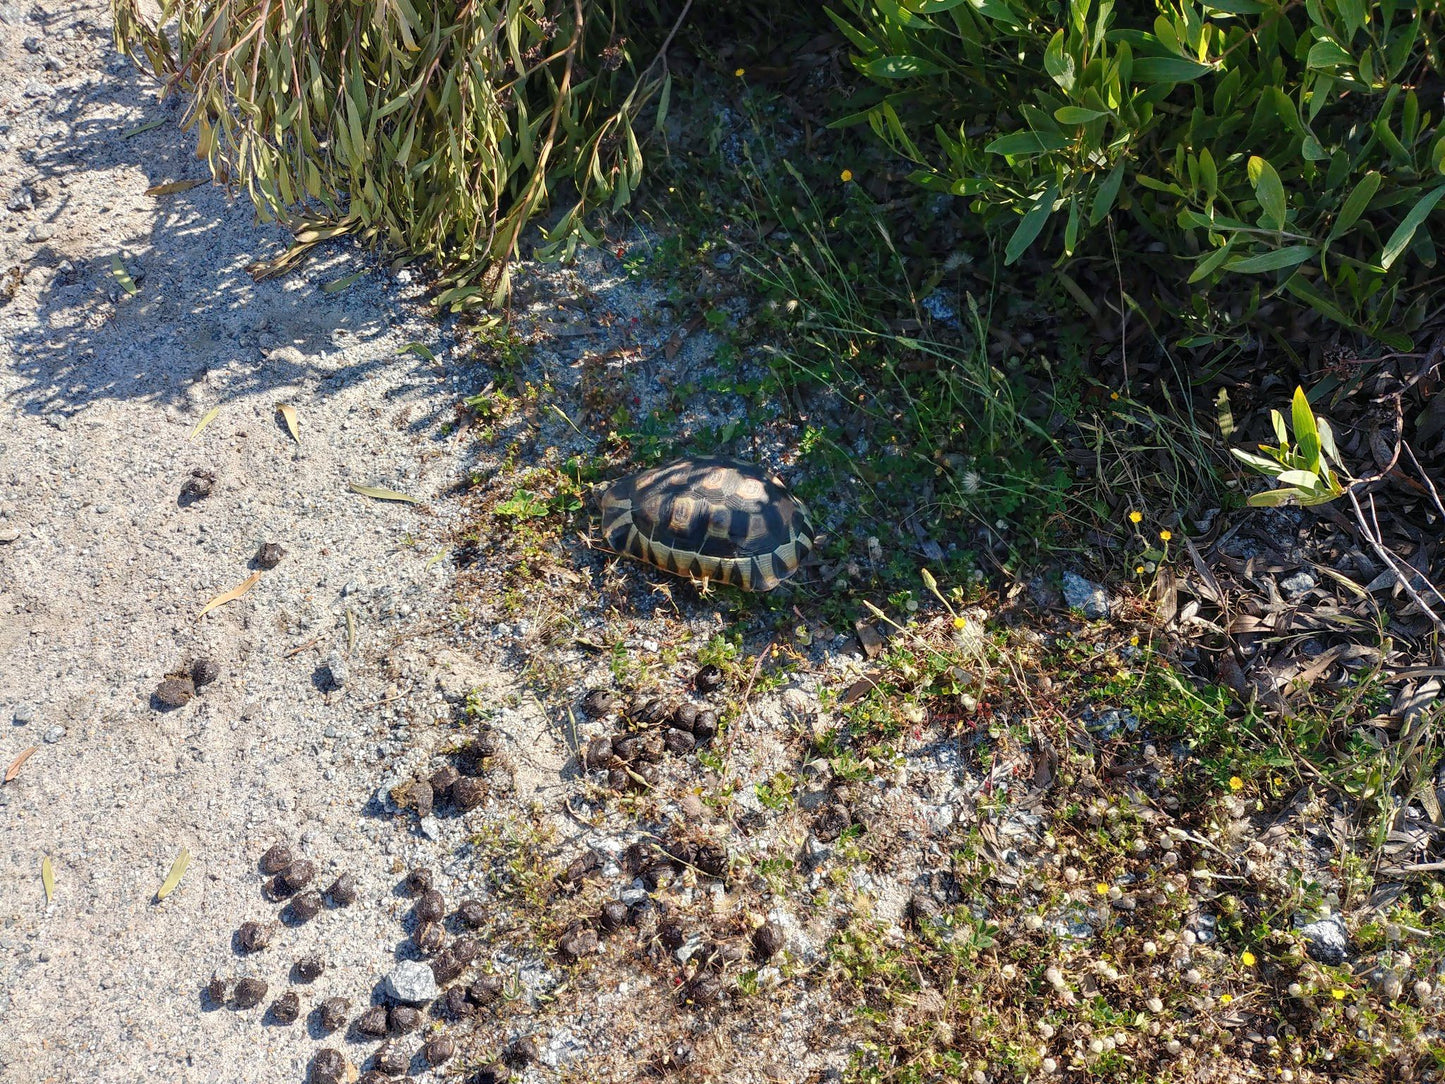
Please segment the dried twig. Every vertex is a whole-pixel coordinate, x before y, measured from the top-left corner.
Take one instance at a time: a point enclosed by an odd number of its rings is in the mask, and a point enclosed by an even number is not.
[[[1385,547],[1382,535],[1376,534],[1379,530],[1376,517],[1373,531],[1355,494],[1355,486],[1350,486],[1345,492],[1352,506],[1360,531],[1371,548],[1395,575],[1397,580],[1408,595],[1441,631],[1445,631],[1445,620],[1433,610],[1414,586],[1412,580],[1420,574],[1408,566],[1402,571],[1403,563]],[[1435,595],[1440,598],[1440,592],[1425,580]],[[1372,496],[1370,500],[1372,516],[1375,510]]]

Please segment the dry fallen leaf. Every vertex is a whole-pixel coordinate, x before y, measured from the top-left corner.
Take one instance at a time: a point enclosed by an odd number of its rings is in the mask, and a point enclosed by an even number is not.
[[[163,183],[145,189],[145,195],[154,197],[176,193],[190,189],[206,183],[204,179],[190,179]]]
[[[407,503],[419,503],[419,498],[412,497],[389,489],[360,485],[353,483],[348,487],[353,491],[366,496],[381,500],[406,502]]]
[[[48,856],[43,859],[41,873],[47,905],[53,901],[55,890],[53,866],[51,858]]]
[[[300,443],[298,416],[294,407],[288,404],[277,403],[277,409],[281,414],[294,441]]]
[[[122,135],[122,139],[128,139],[143,133],[160,127],[167,122],[163,120],[157,120],[129,130]]]
[[[320,288],[322,292],[327,294],[336,293],[346,289],[360,278],[364,272],[358,271],[339,279],[335,280],[322,285]]]
[[[214,419],[219,413],[221,407],[217,406],[212,408],[197,424],[188,436],[188,440],[194,440]]]
[[[14,758],[6,770],[3,779],[5,783],[11,782],[18,774],[21,767],[30,756],[38,750],[39,746],[31,746],[24,750]]]
[[[173,863],[167,876],[155,895],[156,902],[162,901],[176,888],[189,865],[191,856],[186,848],[182,847]]]
[[[410,342],[399,349],[398,354],[413,353],[427,361],[436,361],[436,355],[431,349],[421,342]]]
[[[243,597],[261,578],[263,572],[255,571],[245,581],[228,591],[214,597],[204,606],[197,616],[198,620],[211,610]]]
[[[113,276],[124,291],[131,296],[139,293],[139,288],[134,281],[130,273],[126,268],[118,255],[111,255],[111,270]]]

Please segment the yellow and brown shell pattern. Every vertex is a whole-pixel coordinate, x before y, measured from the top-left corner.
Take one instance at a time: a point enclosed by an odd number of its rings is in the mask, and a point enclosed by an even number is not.
[[[704,589],[711,580],[753,591],[768,591],[795,572],[814,546],[814,531],[806,506],[788,492],[781,482],[756,465],[720,458],[686,458],[621,479],[609,486],[601,498],[602,533],[607,548],[669,572],[702,581]]]

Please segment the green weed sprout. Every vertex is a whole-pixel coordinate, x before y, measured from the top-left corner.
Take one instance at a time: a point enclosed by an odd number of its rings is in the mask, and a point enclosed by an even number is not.
[[[1296,499],[1302,506],[1322,504],[1343,496],[1346,491],[1335,470],[1341,463],[1331,428],[1325,419],[1314,414],[1305,391],[1297,386],[1292,403],[1293,444],[1290,439],[1289,426],[1279,410],[1272,410],[1271,415],[1278,446],[1259,444],[1262,455],[1231,448],[1233,455],[1252,468],[1275,479],[1281,487],[1249,496],[1248,504],[1258,507],[1277,507]]]

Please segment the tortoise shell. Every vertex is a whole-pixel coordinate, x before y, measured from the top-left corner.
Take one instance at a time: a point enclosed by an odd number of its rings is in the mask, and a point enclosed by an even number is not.
[[[724,458],[686,458],[618,480],[601,497],[602,532],[607,548],[675,574],[707,582],[716,581],[755,591],[768,591],[794,572],[814,546],[814,530],[805,505],[787,491],[781,482],[758,466]]]

